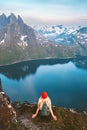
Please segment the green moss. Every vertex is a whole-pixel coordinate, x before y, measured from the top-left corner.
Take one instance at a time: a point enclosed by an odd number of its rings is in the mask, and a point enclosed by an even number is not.
[[[17,125],[15,123],[11,123],[10,126],[10,128],[15,129],[16,129]]]

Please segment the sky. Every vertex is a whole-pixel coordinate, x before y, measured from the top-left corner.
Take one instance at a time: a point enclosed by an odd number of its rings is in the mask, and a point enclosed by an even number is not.
[[[87,0],[0,0],[0,16],[3,13],[5,13],[7,16],[11,14],[9,13],[14,13],[16,16],[19,15],[23,18],[24,22],[25,22],[29,25],[45,24],[52,24],[52,25],[56,24],[73,25],[86,25],[87,23]]]

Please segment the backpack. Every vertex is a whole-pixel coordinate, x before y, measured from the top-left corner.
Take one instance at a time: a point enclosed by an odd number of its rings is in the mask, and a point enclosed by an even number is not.
[[[46,103],[43,103],[42,109],[40,111],[40,115],[43,116],[49,116],[50,112],[49,113],[49,109]]]

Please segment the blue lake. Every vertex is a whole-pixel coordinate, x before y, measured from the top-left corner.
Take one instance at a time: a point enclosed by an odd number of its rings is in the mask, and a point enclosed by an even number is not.
[[[81,60],[82,59],[74,60],[70,59],[66,60],[58,59],[52,59],[48,60],[33,60],[19,63],[11,65],[3,66],[0,67],[0,77],[2,81],[3,90],[4,90],[9,97],[10,97],[11,101],[21,101],[19,102],[29,101],[30,103],[34,103],[38,101],[38,99],[40,96],[42,91],[47,91],[52,101],[52,104],[55,105],[62,107],[70,108],[74,108],[83,110],[87,110],[87,59]]]

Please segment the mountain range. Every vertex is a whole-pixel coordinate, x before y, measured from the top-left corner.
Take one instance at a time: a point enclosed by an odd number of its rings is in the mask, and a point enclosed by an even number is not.
[[[24,23],[24,22],[20,16],[18,14],[17,18],[12,12],[9,16],[7,16],[4,14],[3,13],[0,17],[0,65],[13,63],[16,62],[33,59],[53,58],[65,58],[74,57],[77,55],[87,55],[87,27],[63,27],[62,25],[46,26],[35,26],[31,27]]]
[[[87,45],[87,27],[79,26],[72,26],[68,27],[61,25],[56,25],[50,26],[44,25],[42,26],[34,26],[34,28],[39,34],[44,36],[46,38],[58,44],[62,44],[61,45],[63,44],[69,46],[81,43],[81,44],[85,44],[86,43]]]
[[[70,52],[68,56],[69,56],[73,55],[71,56],[82,55],[87,56],[87,26],[66,26],[68,27],[61,25],[51,25],[53,26],[49,25],[51,26],[45,25],[41,26],[33,26],[33,28],[39,33],[39,37],[37,34],[37,36],[39,40],[42,36],[47,39],[51,41],[51,42],[55,42],[57,45],[62,47],[63,49],[65,45],[65,47],[66,49],[67,47],[66,52],[64,52],[65,56],[66,56],[67,49]]]

